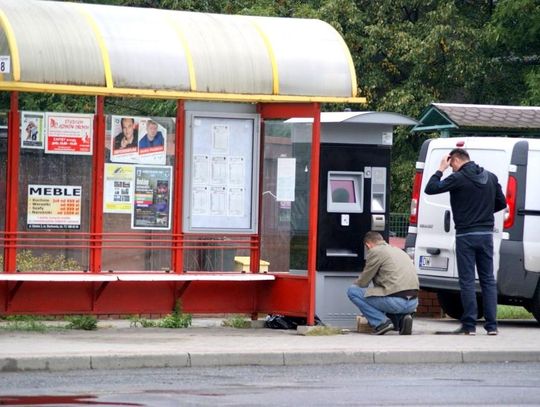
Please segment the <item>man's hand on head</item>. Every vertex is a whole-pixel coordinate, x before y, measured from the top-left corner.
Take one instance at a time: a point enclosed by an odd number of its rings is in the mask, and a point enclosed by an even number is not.
[[[447,154],[442,157],[439,167],[439,171],[444,172],[450,165],[451,156]]]

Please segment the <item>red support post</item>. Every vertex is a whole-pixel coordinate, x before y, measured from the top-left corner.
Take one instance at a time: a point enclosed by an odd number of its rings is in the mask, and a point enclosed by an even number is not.
[[[18,92],[11,92],[10,97],[10,110],[8,114],[8,150],[6,174],[6,202],[5,227],[4,268],[4,272],[11,273],[16,272],[17,234],[18,222],[19,172],[20,150],[20,117]]]
[[[315,321],[315,293],[317,241],[318,211],[319,171],[320,145],[320,104],[316,103],[313,106],[313,115],[312,142],[311,157],[310,180],[309,217],[308,240],[308,271],[309,293],[308,312],[307,325],[314,325]]]
[[[264,128],[264,120],[261,115],[260,132],[259,164],[259,191],[257,205],[258,203],[257,234],[250,237],[251,246],[250,257],[250,271],[253,273],[259,273],[260,269],[261,246],[262,242],[262,209],[263,192],[264,158],[264,144],[265,137]],[[261,113],[261,106],[260,103],[257,107],[258,112]]]
[[[185,121],[185,105],[183,100],[178,100],[177,103],[175,140],[175,161],[174,176],[173,223],[173,249],[171,258],[172,264],[172,268],[175,273],[183,273],[184,269],[183,265],[184,261],[183,236],[183,218],[183,181],[184,159]]]
[[[103,202],[104,180],[105,133],[106,129],[104,109],[104,96],[96,96],[96,105],[94,119],[94,138],[92,168],[92,195],[91,206],[90,235],[92,240],[90,252],[89,266],[91,273],[97,273],[101,272],[103,219]]]

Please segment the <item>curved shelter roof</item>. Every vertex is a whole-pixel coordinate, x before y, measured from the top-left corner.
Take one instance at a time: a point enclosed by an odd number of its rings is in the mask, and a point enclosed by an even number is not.
[[[223,15],[142,8],[31,0],[0,0],[0,58],[9,56],[10,68],[0,79],[0,89],[9,90],[168,98],[277,102],[281,101],[364,102],[364,98],[356,97],[357,85],[353,62],[345,42],[334,28],[321,20]]]

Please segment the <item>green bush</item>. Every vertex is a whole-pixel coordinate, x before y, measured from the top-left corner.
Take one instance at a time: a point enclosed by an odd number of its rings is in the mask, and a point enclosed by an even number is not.
[[[93,316],[89,315],[80,315],[78,316],[74,316],[66,317],[66,320],[70,322],[64,327],[68,329],[87,330],[97,330],[97,318]]]
[[[192,320],[192,315],[183,313],[181,309],[181,303],[179,299],[176,304],[172,313],[166,316],[159,322],[157,326],[163,328],[171,328],[175,329],[180,328],[186,328],[191,326]]]

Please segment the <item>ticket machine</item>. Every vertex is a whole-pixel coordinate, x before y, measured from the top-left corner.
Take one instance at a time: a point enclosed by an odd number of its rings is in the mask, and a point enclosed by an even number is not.
[[[321,114],[320,178],[319,193],[316,292],[316,314],[325,323],[329,325],[350,328],[355,326],[358,309],[347,299],[346,290],[358,276],[365,263],[365,254],[363,240],[365,233],[371,230],[380,232],[387,241],[389,236],[390,184],[390,165],[394,125],[415,125],[416,121],[400,114],[380,112],[334,112]],[[294,123],[293,134],[302,134],[302,123]]]

